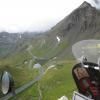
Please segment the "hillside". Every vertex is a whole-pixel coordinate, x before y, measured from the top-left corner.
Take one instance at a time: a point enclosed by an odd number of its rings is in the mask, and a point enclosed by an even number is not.
[[[83,39],[96,38],[100,38],[100,34],[99,36],[100,32],[100,11],[93,7],[88,3],[86,1],[81,5],[69,15],[66,17],[55,26],[49,31],[49,34],[56,34],[62,37],[63,38],[64,38],[68,41],[70,42],[68,43],[75,43],[75,42]]]
[[[52,28],[51,30],[46,33],[49,35],[54,36],[58,36],[62,39],[60,40],[66,41],[64,42],[68,44],[66,48],[62,53],[63,54],[60,54],[61,59],[63,58],[67,58],[72,59],[72,52],[70,52],[71,50],[72,45],[78,41],[86,39],[100,39],[100,10],[95,9],[97,8],[92,7],[89,3],[85,1],[86,2],[84,2],[76,9],[70,14],[67,16],[53,27]],[[67,57],[64,56],[67,55]]]

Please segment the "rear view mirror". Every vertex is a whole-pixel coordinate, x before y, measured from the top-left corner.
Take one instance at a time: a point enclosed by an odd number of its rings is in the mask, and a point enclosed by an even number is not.
[[[6,71],[5,70],[2,74],[1,79],[1,90],[4,95],[8,94],[9,92],[13,92],[14,88],[14,81],[10,73]]]

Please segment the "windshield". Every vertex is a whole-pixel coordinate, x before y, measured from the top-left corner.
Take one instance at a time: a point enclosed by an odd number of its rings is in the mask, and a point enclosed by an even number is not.
[[[81,41],[77,43],[72,46],[72,51],[74,56],[77,60],[78,62],[82,57],[86,57],[88,62],[92,62],[97,63],[99,58],[100,58],[100,40],[85,40]]]

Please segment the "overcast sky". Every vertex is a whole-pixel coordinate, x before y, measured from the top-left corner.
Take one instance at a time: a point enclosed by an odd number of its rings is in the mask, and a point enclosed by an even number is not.
[[[66,16],[81,4],[84,0],[0,0],[0,31],[16,32],[31,31],[43,31],[49,29]],[[92,0],[88,0],[90,1]]]

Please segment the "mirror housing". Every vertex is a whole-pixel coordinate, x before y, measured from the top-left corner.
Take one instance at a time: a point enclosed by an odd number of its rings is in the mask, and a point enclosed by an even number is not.
[[[5,95],[13,91],[14,89],[14,81],[11,74],[9,72],[5,71],[4,71],[1,76],[1,90],[4,95]]]

